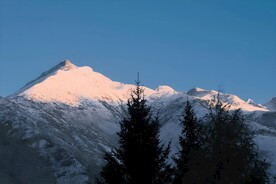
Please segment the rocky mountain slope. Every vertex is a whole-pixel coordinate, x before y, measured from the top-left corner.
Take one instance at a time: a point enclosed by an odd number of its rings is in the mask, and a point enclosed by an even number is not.
[[[113,81],[89,67],[78,67],[66,60],[42,74],[37,78],[15,93],[6,98],[0,98],[0,128],[1,134],[0,141],[0,147],[7,152],[16,152],[18,156],[18,165],[9,165],[5,155],[0,158],[0,164],[6,164],[5,172],[0,182],[12,181],[14,175],[20,170],[30,171],[37,169],[32,176],[25,176],[23,182],[34,177],[39,179],[41,175],[47,176],[42,181],[49,183],[93,183],[103,163],[103,151],[107,151],[116,144],[116,133],[119,129],[119,122],[126,109],[125,104],[130,95],[131,90],[136,86]],[[160,86],[155,90],[145,87],[145,95],[153,109],[153,113],[159,113],[162,124],[161,137],[165,142],[172,140],[172,150],[176,152],[179,132],[179,121],[186,100],[190,99],[200,115],[204,115],[208,109],[204,107],[218,92],[195,88],[187,92],[178,92],[168,86]],[[250,124],[258,133],[256,140],[264,154],[267,155],[272,164],[271,171],[276,174],[276,140],[275,121],[276,117],[270,109],[264,106],[244,101],[237,96],[229,94],[221,94],[221,98],[224,103],[232,103],[231,109],[241,108],[247,114],[254,114]],[[24,157],[33,157],[33,163],[23,162]]]
[[[273,97],[269,102],[264,105],[266,108],[267,106],[267,110],[268,109],[271,111],[276,111],[276,97]]]

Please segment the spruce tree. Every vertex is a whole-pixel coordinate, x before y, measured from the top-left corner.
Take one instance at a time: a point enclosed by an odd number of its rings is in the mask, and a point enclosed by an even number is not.
[[[248,125],[247,118],[242,114],[241,110],[230,110],[230,104],[223,105],[218,94],[217,98],[209,103],[209,112],[200,124],[189,102],[187,102],[182,122],[182,134],[179,139],[180,141],[180,150],[177,157],[174,159],[176,163],[176,170],[174,182],[176,184],[184,183],[187,184],[193,183],[199,184],[204,183],[211,184],[262,184],[269,183],[267,169],[269,165],[265,160],[261,159],[258,149],[253,139],[254,137],[254,133]]]
[[[268,165],[265,161],[261,159],[256,145],[253,140],[254,136],[254,132],[250,128],[247,123],[246,118],[239,109],[237,110],[230,111],[230,105],[223,105],[218,94],[217,102],[210,105],[210,112],[207,116],[207,123],[209,127],[208,135],[207,148],[205,151],[204,165],[208,165],[208,169],[202,167],[201,169],[206,171],[205,173],[206,177],[204,183],[268,183],[268,178],[267,171]]]
[[[184,113],[181,120],[182,132],[179,138],[180,149],[176,156],[175,155],[174,160],[176,164],[175,173],[175,177],[173,183],[176,184],[181,184],[183,179],[184,180],[185,180],[187,184],[188,180],[186,175],[188,172],[193,173],[195,172],[195,165],[199,164],[200,159],[198,157],[199,154],[201,149],[204,142],[204,137],[203,128],[196,116],[196,115],[192,106],[188,99],[185,108]],[[190,177],[190,180],[192,180],[192,177]]]
[[[105,154],[106,165],[103,168],[101,172],[101,177],[97,183],[116,184],[165,184],[171,182],[172,172],[171,166],[167,162],[168,155],[170,151],[170,145],[166,146],[162,144],[159,138],[160,124],[158,118],[152,118],[151,112],[144,95],[144,90],[140,85],[139,80],[136,84],[136,88],[132,93],[130,98],[127,103],[127,114],[120,123],[121,130],[118,134],[119,138],[119,146],[110,153]]]

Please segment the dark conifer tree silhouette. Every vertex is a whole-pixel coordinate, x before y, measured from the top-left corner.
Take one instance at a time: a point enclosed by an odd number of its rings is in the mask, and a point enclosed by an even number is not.
[[[105,153],[105,159],[107,163],[103,168],[101,172],[101,177],[97,183],[118,184],[166,184],[171,182],[172,174],[171,166],[167,162],[168,155],[170,151],[170,145],[166,146],[160,142],[159,136],[160,124],[158,118],[152,118],[150,108],[146,103],[147,102],[144,96],[144,89],[140,86],[140,82],[138,80],[136,84],[136,89],[132,91],[131,97],[128,101],[127,106],[127,114],[120,123],[121,130],[118,134],[119,138],[119,146],[110,153]]]
[[[254,136],[254,133],[247,124],[246,117],[241,113],[240,109],[236,110],[230,111],[230,104],[223,105],[218,94],[216,102],[210,104],[209,108],[210,112],[207,116],[207,124],[209,128],[208,133],[208,140],[206,144],[204,163],[203,165],[208,165],[208,170],[205,166],[200,168],[206,171],[204,175],[205,175],[204,183],[260,183],[260,184],[268,182],[268,176],[267,171],[268,165],[266,161],[261,159],[256,145],[253,140]]]
[[[268,177],[267,169],[269,165],[265,160],[261,159],[256,145],[253,140],[254,136],[254,132],[248,127],[246,116],[243,115],[239,109],[230,111],[230,104],[223,105],[218,94],[216,98],[209,103],[209,112],[203,120],[202,124],[198,121],[191,105],[187,102],[183,119],[182,124],[183,125],[182,134],[179,139],[181,148],[178,154],[178,157],[174,158],[176,165],[176,169],[174,181],[175,184],[231,184],[264,184],[269,182]]]
[[[196,116],[196,115],[192,106],[188,99],[185,108],[184,113],[181,120],[182,130],[182,132],[179,138],[180,149],[176,156],[173,158],[176,164],[175,173],[175,177],[173,183],[174,184],[181,184],[183,179],[187,182],[185,174],[188,172],[195,172],[194,167],[195,165],[199,164],[200,160],[198,157],[199,154],[204,142],[204,135],[203,128]]]

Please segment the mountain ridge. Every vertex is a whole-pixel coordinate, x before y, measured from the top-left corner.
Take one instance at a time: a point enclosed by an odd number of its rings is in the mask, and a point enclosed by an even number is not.
[[[48,70],[44,72],[39,76],[33,80],[32,80],[13,94],[9,95],[8,97],[16,95],[27,89],[31,87],[39,82],[41,82],[46,78],[52,75],[59,70],[62,70],[67,71],[71,69],[78,68],[73,64],[72,64],[70,60],[67,59],[52,67]]]
[[[69,183],[89,183],[89,180],[93,182],[103,164],[103,152],[109,150],[117,144],[117,136],[116,134],[119,130],[119,123],[126,111],[126,103],[135,85],[127,84],[116,82],[93,70],[89,67],[79,67],[65,61],[58,67],[53,67],[42,75],[43,80],[39,80],[32,83],[33,85],[26,88],[20,92],[7,98],[0,98],[0,124],[9,126],[8,134],[20,137],[22,142],[27,142],[33,149],[37,150],[44,159],[49,159],[47,166],[48,170],[52,170],[58,184]],[[213,90],[207,90],[199,88],[194,88],[187,92],[178,92],[168,86],[163,85],[155,90],[145,87],[146,97],[148,101],[148,105],[152,107],[153,114],[159,114],[161,125],[160,138],[166,143],[171,142],[172,154],[177,151],[178,143],[178,136],[181,130],[179,126],[179,118],[183,112],[182,111],[188,98],[199,116],[203,116],[209,111],[206,107],[209,101],[215,98],[218,92]],[[223,103],[231,103],[234,110],[240,108],[244,112],[253,116],[250,125],[253,130],[259,133],[256,140],[264,152],[268,152],[271,156],[272,170],[276,175],[276,152],[274,142],[276,135],[276,128],[274,121],[276,114],[263,107],[257,107],[249,101],[248,103],[234,95],[221,93],[220,96]],[[263,120],[271,122],[269,124],[263,123]],[[269,146],[265,143],[269,141]]]
[[[132,84],[126,84],[119,82],[113,81],[107,77],[87,66],[79,67],[75,65],[68,59],[42,73],[39,77],[31,81],[14,94],[9,96],[10,99],[14,98],[17,96],[25,96],[26,98],[44,102],[58,102],[67,104],[77,106],[84,100],[108,100],[115,103],[122,102],[126,102],[132,90],[135,86]],[[161,85],[155,89],[144,87],[146,97],[149,98],[156,96],[181,93],[207,100],[211,100],[218,92],[214,90],[207,90],[200,88],[194,88],[186,92],[182,92],[176,91],[168,85]],[[250,111],[258,110],[267,111],[264,107],[249,103],[246,102],[235,95],[227,94],[227,96],[229,103],[237,102],[239,106],[241,104]]]

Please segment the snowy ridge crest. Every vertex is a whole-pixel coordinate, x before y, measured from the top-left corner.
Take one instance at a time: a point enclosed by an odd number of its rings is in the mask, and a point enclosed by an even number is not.
[[[78,67],[73,64],[68,60],[65,60],[47,71],[43,73],[36,79],[30,82],[24,87],[15,94],[9,97],[14,98],[18,96],[23,96],[27,98],[27,99],[44,102],[56,102],[63,103],[68,105],[77,106],[84,100],[101,100],[117,102],[121,101],[125,101],[128,99],[132,89],[134,89],[134,85],[130,85],[112,81],[112,80],[97,72],[93,71],[93,69],[87,66],[82,67]],[[152,95],[155,91],[151,89],[145,87],[146,96]]]
[[[160,86],[154,90],[158,93],[171,94],[173,94],[177,92],[172,88],[170,86],[164,85],[162,85]]]
[[[53,102],[56,103],[61,103],[73,106],[79,106],[84,101],[88,100],[92,101],[99,100],[116,103],[126,102],[135,86],[130,84],[125,84],[113,81],[100,73],[93,71],[89,66],[77,67],[68,60],[65,60],[42,74],[36,79],[29,83],[10,98],[21,96],[26,97],[27,99],[49,103]],[[241,108],[247,111],[267,111],[267,109],[244,101],[237,96],[228,94],[223,94],[224,102],[232,104],[233,108]],[[159,97],[163,96],[180,95],[183,93],[175,91],[173,88],[163,85],[154,90],[144,86],[146,98],[151,98],[151,96]],[[186,93],[193,98],[204,101],[213,99],[212,98],[219,93],[213,90],[207,90],[199,88],[193,88]]]
[[[39,77],[29,82],[22,88],[18,90],[15,94],[14,94],[10,96],[14,96],[18,95],[26,90],[39,83],[46,79],[48,77],[55,74],[58,70],[68,71],[69,70],[79,68],[73,64],[72,64],[70,60],[66,59],[66,60],[61,62],[47,71],[42,73]]]

